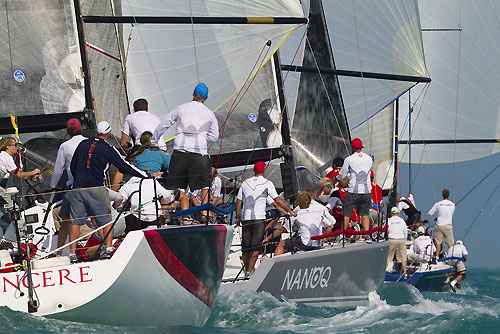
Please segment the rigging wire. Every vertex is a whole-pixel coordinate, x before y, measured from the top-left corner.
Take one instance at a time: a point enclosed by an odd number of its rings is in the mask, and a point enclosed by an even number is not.
[[[189,6],[191,23],[191,27],[193,43],[193,48],[195,60],[196,70],[198,84],[200,82],[200,78],[199,71],[197,54],[195,37],[194,28],[193,16],[192,11],[192,7],[191,0],[189,0]]]
[[[457,128],[458,118],[459,100],[459,96],[460,80],[457,80],[456,89],[455,112],[454,135],[454,140],[455,142],[453,146],[453,162],[457,161],[456,160],[456,152]],[[459,21],[458,24],[459,31],[458,52],[457,77],[460,78],[460,71],[461,59],[462,51],[461,53],[462,35],[461,9],[460,0],[458,2]],[[452,193],[454,190],[455,184],[454,179],[455,181],[455,170],[456,172],[455,164],[453,164],[452,173]]]
[[[486,206],[489,202],[493,196],[500,186],[500,182],[498,182],[496,186],[489,196],[486,201],[482,207],[479,211],[467,230],[464,235],[463,238],[464,239],[467,237],[473,226],[474,226],[482,212],[483,212]]]

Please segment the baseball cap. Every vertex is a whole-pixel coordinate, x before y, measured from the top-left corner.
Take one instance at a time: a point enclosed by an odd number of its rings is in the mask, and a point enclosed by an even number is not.
[[[462,240],[458,240],[457,239],[456,244],[460,244],[463,245],[463,241]]]
[[[361,139],[357,138],[354,138],[351,142],[351,146],[354,150],[364,148],[363,144],[362,143]]]
[[[111,131],[111,127],[109,123],[105,121],[104,121],[97,123],[97,129],[96,127],[97,134],[101,135],[109,133]]]
[[[69,134],[73,134],[81,130],[81,124],[79,120],[75,118],[72,118],[67,121],[67,131]]]
[[[265,172],[266,166],[265,162],[260,161],[256,163],[255,162],[254,168],[254,172],[257,174],[263,174]]]
[[[208,94],[208,88],[204,83],[200,83],[198,84],[197,84],[194,90],[194,95],[199,95],[203,97],[203,98],[207,98]]]
[[[419,226],[417,229],[417,233],[420,234],[424,234],[425,232],[425,227],[423,226]]]
[[[396,207],[392,207],[391,209],[391,213],[395,214],[398,213],[399,213],[399,209]]]

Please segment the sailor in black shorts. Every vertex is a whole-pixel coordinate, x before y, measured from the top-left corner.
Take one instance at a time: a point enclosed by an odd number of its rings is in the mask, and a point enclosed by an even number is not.
[[[177,124],[177,132],[174,141],[174,151],[171,159],[169,171],[166,182],[167,189],[181,189],[185,194],[185,189],[189,186],[191,190],[197,190],[201,189],[200,196],[203,204],[208,203],[208,191],[211,181],[211,166],[207,148],[209,143],[214,142],[218,139],[219,131],[217,120],[213,112],[207,107],[204,104],[208,96],[208,87],[203,83],[199,83],[195,88],[193,94],[193,101],[178,106],[171,111],[160,123],[155,130],[151,141],[153,145],[157,145],[158,141],[165,131],[175,123]],[[181,210],[188,209],[189,202],[181,202]]]

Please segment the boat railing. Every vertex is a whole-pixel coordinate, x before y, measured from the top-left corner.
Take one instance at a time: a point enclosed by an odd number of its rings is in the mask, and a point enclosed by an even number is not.
[[[458,260],[463,261],[466,259],[462,257],[451,256],[449,257],[445,257],[438,260],[440,262],[444,262],[450,260]]]

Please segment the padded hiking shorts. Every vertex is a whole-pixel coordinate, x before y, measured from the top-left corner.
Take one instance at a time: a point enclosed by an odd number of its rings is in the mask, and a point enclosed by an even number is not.
[[[396,256],[396,261],[399,262],[405,262],[406,260],[407,255],[406,244],[406,240],[404,239],[389,239],[389,247],[388,258],[388,262],[392,261],[394,257],[395,254]]]
[[[371,204],[371,193],[366,194],[362,194],[352,193],[347,192],[343,204],[343,215],[346,217],[351,217],[352,213],[355,206],[357,209],[357,213],[360,217],[369,215],[369,211]]]
[[[73,225],[84,225],[88,217],[94,217],[98,226],[103,226],[111,221],[111,209],[108,189],[103,186],[102,187],[83,189],[73,189],[67,193],[70,203],[70,207],[72,222]]]
[[[242,252],[251,252],[260,250],[264,236],[265,224],[265,220],[247,220],[241,222],[242,226]]]
[[[202,155],[197,153],[185,152],[174,150],[172,155],[168,174],[165,182],[166,188],[170,190],[179,189],[187,189],[188,185],[189,185],[190,190],[196,190],[210,187],[211,181],[211,163],[209,155]]]
[[[442,243],[444,238],[449,248],[450,247],[454,245],[453,228],[451,224],[447,225],[436,225],[435,228],[435,241],[437,245],[443,244]]]

